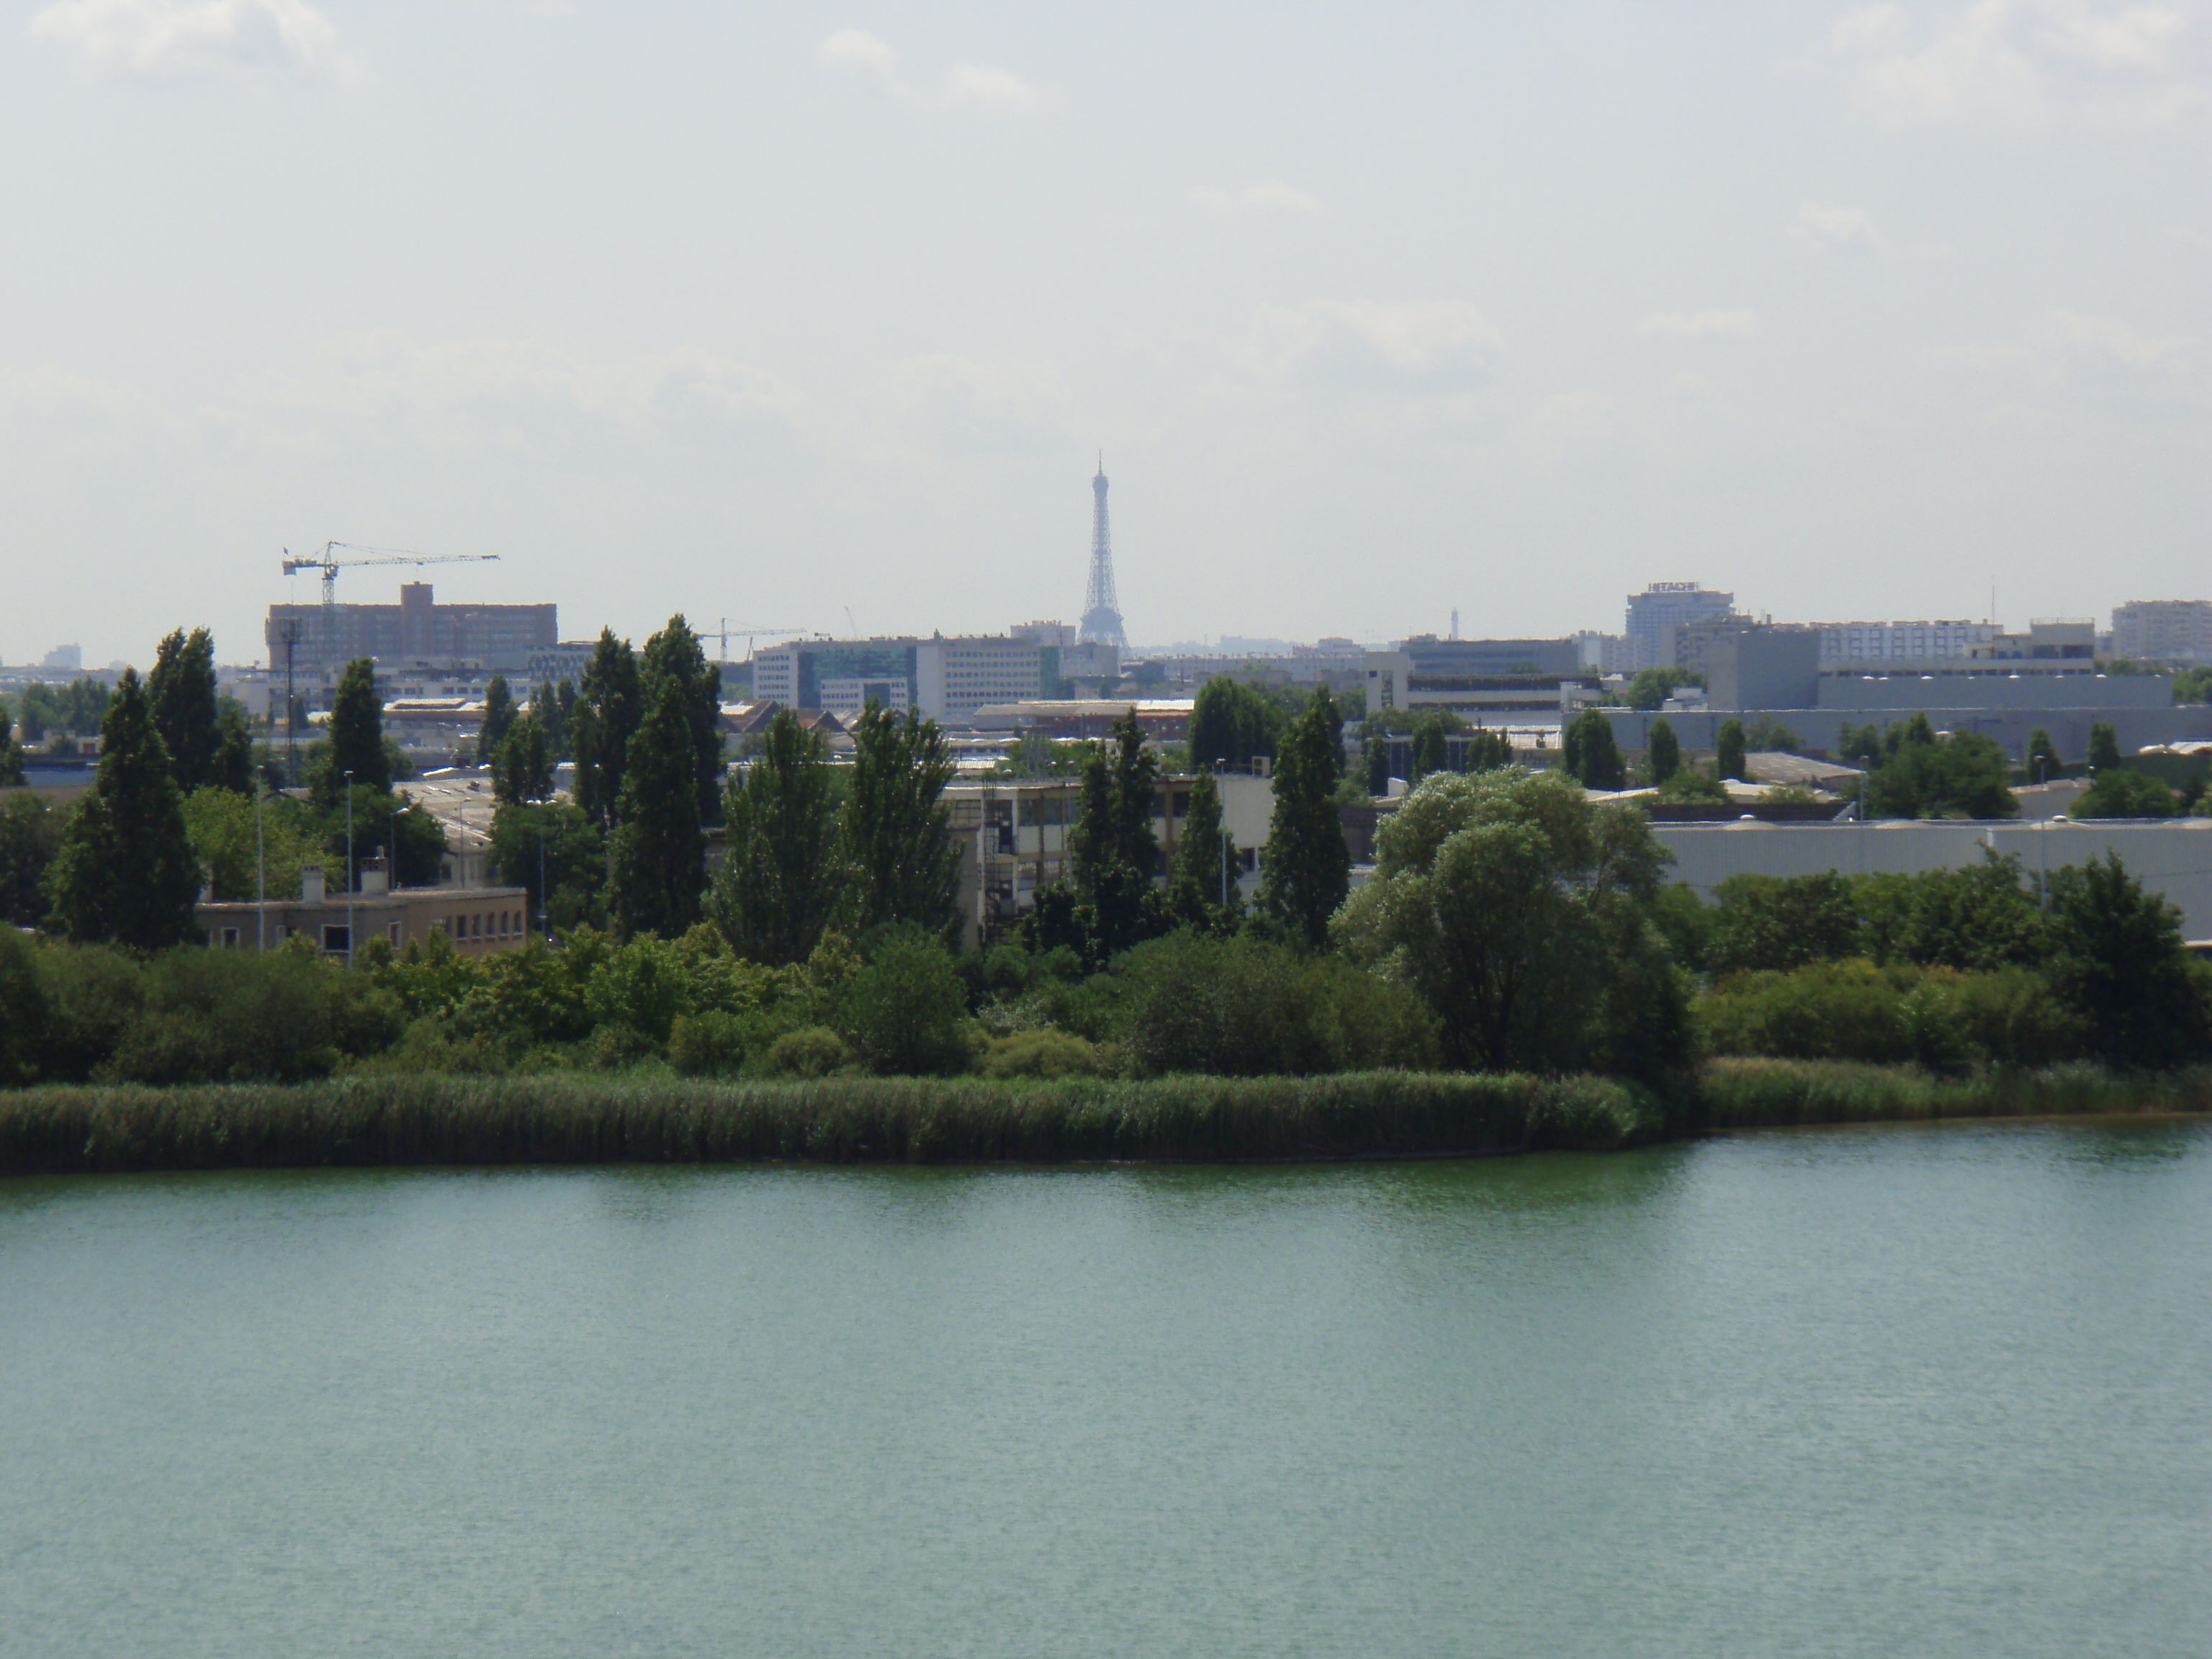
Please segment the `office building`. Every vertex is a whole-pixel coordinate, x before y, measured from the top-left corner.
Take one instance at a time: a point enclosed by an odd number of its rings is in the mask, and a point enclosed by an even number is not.
[[[942,636],[848,641],[795,641],[764,648],[753,657],[753,696],[787,707],[857,713],[871,697],[894,710],[916,708],[944,726],[969,726],[980,707],[1037,699],[1059,684],[1060,647],[1011,636]]]
[[[264,632],[272,667],[282,670],[289,659],[297,672],[311,674],[364,657],[383,663],[468,664],[520,673],[528,670],[533,653],[548,653],[559,645],[556,605],[441,605],[434,603],[431,583],[402,584],[398,605],[270,605]]]
[[[1631,645],[1633,670],[1677,666],[1674,629],[1679,626],[1728,617],[1735,611],[1734,593],[1704,589],[1695,581],[1651,583],[1644,592],[1628,597],[1625,632]]]
[[[2124,660],[2197,663],[2212,662],[2212,601],[2200,600],[2130,601],[2112,610],[2112,655]]]

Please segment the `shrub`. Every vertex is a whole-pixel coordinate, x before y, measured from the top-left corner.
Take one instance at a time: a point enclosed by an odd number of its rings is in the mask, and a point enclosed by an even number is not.
[[[966,991],[948,951],[934,939],[915,930],[900,930],[884,938],[872,959],[837,996],[835,1027],[870,1068],[879,1074],[949,1075],[966,1069],[970,1056],[963,1029],[967,1014]]]
[[[1851,961],[1811,965],[1788,972],[1757,972],[1733,976],[1699,999],[1695,1013],[1705,1047],[1711,1054],[1922,1065],[1941,1072],[1985,1062],[2010,1066],[2047,1065],[2075,1057],[2084,1050],[2087,1030],[2038,972],[2015,968],[1981,975]]]
[[[739,1069],[747,1055],[748,1022],[739,1016],[716,1011],[708,1011],[695,1016],[678,1016],[672,1023],[668,1048],[670,1063],[678,1073],[688,1076],[734,1075]]]
[[[39,1075],[49,1080],[84,1081],[117,1047],[145,1000],[142,963],[125,953],[103,947],[58,944],[43,945],[33,956],[46,1020],[40,1043]]]
[[[810,1027],[790,1031],[777,1038],[767,1051],[763,1070],[772,1077],[812,1079],[828,1077],[845,1069],[853,1063],[854,1054],[836,1032],[823,1027]]]
[[[33,949],[14,927],[0,920],[0,1088],[15,1087],[32,1081],[39,1073],[38,1039],[46,1020],[44,999],[37,974]]]
[[[1112,1069],[1099,1048],[1083,1038],[1064,1031],[1047,1029],[1021,1031],[991,1040],[976,1068],[983,1076],[994,1079],[1051,1079],[1105,1075]]]

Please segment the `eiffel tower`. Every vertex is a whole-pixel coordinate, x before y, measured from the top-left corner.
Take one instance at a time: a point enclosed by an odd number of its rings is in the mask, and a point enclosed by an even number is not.
[[[1098,471],[1092,481],[1095,501],[1091,560],[1085,608],[1079,630],[1079,642],[1108,644],[1123,652],[1128,646],[1118,604],[1112,561],[1107,498],[1109,481],[1103,472],[1102,451]]]

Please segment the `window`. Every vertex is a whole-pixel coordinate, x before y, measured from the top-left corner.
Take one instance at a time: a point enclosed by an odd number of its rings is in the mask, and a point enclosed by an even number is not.
[[[387,933],[389,943],[396,951],[399,946],[401,942],[402,925],[398,921],[393,921],[387,925]]]
[[[343,924],[325,924],[322,929],[322,948],[325,952],[337,954],[349,953],[350,947],[349,927]]]
[[[226,948],[234,948],[239,945],[240,931],[236,927],[225,927],[221,931],[221,945]]]

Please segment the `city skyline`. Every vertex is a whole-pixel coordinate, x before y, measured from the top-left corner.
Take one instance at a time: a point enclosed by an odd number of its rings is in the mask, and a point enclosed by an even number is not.
[[[1719,6],[1682,18],[1620,4],[1479,17],[1414,5],[1343,17],[1127,9],[1110,30],[980,4],[719,14],[653,8],[67,0],[27,7],[0,61],[13,307],[0,325],[0,472],[11,579],[0,657],[19,662],[76,638],[91,660],[143,659],[168,626],[201,621],[244,659],[272,601],[278,552],[331,539],[503,559],[440,579],[454,602],[557,602],[570,618],[641,638],[667,617],[972,631],[1077,611],[1087,526],[1079,489],[1100,446],[1116,454],[1117,573],[1142,643],[1214,633],[1383,639],[1423,630],[1552,635],[1611,624],[1621,596],[1656,578],[1692,578],[1796,617],[1984,617],[2076,616],[2194,590],[2211,514],[2212,8],[2027,0],[1991,4]]]

